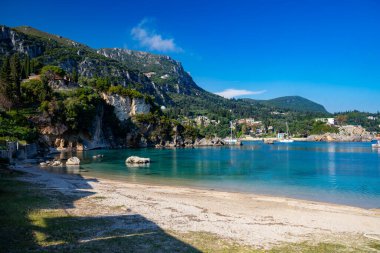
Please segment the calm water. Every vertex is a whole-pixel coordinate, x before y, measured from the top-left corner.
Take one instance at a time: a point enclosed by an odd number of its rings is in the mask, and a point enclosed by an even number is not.
[[[277,143],[273,145],[267,145],[260,142],[246,142],[240,147],[213,147],[189,149],[145,149],[101,150],[87,151],[79,156],[82,161],[80,173],[86,175],[120,179],[133,182],[200,187],[231,191],[248,192],[284,196],[359,206],[367,208],[380,208],[380,150],[372,149],[370,143],[317,143],[313,142]],[[152,163],[147,167],[134,168],[125,166],[125,159],[132,155],[151,157]],[[104,158],[100,160],[93,160],[92,155],[103,154]]]

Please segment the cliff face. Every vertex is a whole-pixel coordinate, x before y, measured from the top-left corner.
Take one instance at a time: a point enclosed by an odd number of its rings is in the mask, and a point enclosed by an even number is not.
[[[151,108],[150,104],[146,103],[144,99],[142,98],[136,98],[124,97],[116,94],[112,95],[109,95],[105,93],[102,93],[101,95],[105,102],[110,105],[114,107],[114,112],[119,120],[122,122],[127,120],[132,116],[136,115],[137,114],[146,113],[150,112]]]
[[[63,123],[53,123],[51,119],[43,115],[34,117],[32,120],[38,127],[41,135],[39,141],[45,148],[52,148],[58,151],[67,150],[84,150],[102,148],[113,148],[129,146],[137,147],[146,145],[140,143],[143,136],[138,128],[129,128],[125,134],[120,137],[120,132],[111,125],[109,121],[110,115],[114,114],[121,126],[126,127],[127,120],[136,114],[147,113],[151,111],[151,105],[141,98],[133,98],[116,95],[108,95],[104,93],[102,95],[103,101],[97,105],[96,114],[89,129],[83,129],[78,132],[71,132],[67,126]]]
[[[136,51],[125,49],[114,48],[112,49],[101,49],[97,51],[97,53],[111,59],[121,62],[130,67],[138,70],[144,74],[148,78],[152,80],[155,90],[161,94],[169,92],[186,95],[196,94],[203,91],[200,87],[196,85],[189,73],[185,71],[181,63],[167,56],[151,54],[146,52]]]
[[[5,26],[0,26],[0,41],[2,42],[0,45],[0,53],[5,55],[11,52],[17,52],[29,55],[31,58],[41,55],[44,50],[46,45],[43,42],[34,40],[25,35]]]
[[[19,53],[27,55],[31,58],[36,58],[45,65],[54,65],[59,66],[68,73],[72,73],[75,69],[79,76],[87,78],[100,77],[111,77],[114,82],[125,86],[130,85],[143,92],[154,93],[154,88],[151,80],[138,71],[130,69],[121,63],[96,53],[96,50],[90,48],[85,45],[63,38],[60,36],[50,34],[28,27],[11,28],[4,26],[0,26],[0,57],[7,55],[11,55],[14,53]]]

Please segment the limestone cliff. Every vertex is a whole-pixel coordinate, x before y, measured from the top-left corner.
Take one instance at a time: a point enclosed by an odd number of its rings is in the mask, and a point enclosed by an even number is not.
[[[91,126],[87,129],[83,129],[73,132],[63,123],[58,123],[54,122],[46,115],[33,116],[32,120],[38,127],[41,135],[39,141],[45,148],[53,148],[58,151],[67,150],[85,150],[101,148],[112,148],[130,146],[138,147],[142,136],[136,128],[125,128],[128,119],[135,115],[143,113],[148,113],[151,109],[151,105],[142,98],[135,98],[125,97],[118,95],[108,95],[104,93],[102,95],[103,101],[98,104]],[[111,124],[109,119],[113,116],[120,122],[119,125],[124,126],[125,133],[121,136],[117,129]],[[127,143],[127,136],[140,141],[136,143]]]
[[[150,112],[151,108],[151,104],[144,102],[146,101],[142,98],[133,98],[121,96],[117,94],[109,95],[105,93],[102,93],[101,95],[105,102],[110,105],[114,107],[114,112],[119,120],[123,122],[124,121],[128,120],[131,116],[133,116],[137,114],[146,113]]]

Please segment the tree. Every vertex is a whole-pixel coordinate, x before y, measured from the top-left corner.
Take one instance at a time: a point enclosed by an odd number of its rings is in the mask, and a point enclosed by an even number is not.
[[[336,117],[336,121],[338,125],[343,125],[347,123],[347,119],[348,119],[347,115],[339,115]]]
[[[25,76],[23,77],[28,78],[31,72],[30,65],[30,59],[28,55],[25,55],[23,62],[23,72]]]
[[[43,102],[43,101],[48,99],[48,98],[51,93],[51,89],[48,85],[43,83],[39,80],[29,80],[27,81],[22,83],[21,86],[23,101],[31,103]]]
[[[58,78],[63,78],[63,77],[65,74],[64,70],[57,66],[53,66],[49,65],[48,66],[44,66],[41,70],[41,79],[43,83],[48,84],[50,84],[48,83],[55,80]]]
[[[43,66],[43,64],[35,58],[34,58],[30,60],[30,73],[34,73],[34,74],[38,73]]]
[[[74,68],[71,75],[72,79],[71,81],[75,82],[76,84],[78,81],[78,73],[76,69]]]
[[[21,95],[20,82],[21,84],[21,67],[19,55],[20,54],[16,53],[10,58],[10,71],[11,87],[11,91],[12,95],[10,98],[13,103],[17,106],[19,104]]]
[[[9,57],[5,57],[7,58],[4,58],[2,66],[0,70],[0,106],[5,109],[10,110],[13,106],[13,104],[10,98],[11,98],[12,94],[11,89],[11,74]]]
[[[3,93],[0,93],[0,107],[4,108],[4,109],[9,111],[13,106],[13,104],[11,100]]]

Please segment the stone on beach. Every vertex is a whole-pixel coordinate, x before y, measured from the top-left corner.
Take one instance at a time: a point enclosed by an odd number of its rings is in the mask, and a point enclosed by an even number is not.
[[[76,157],[72,157],[68,159],[66,163],[66,165],[80,165],[80,159]]]
[[[143,164],[150,163],[150,158],[144,158],[136,156],[131,156],[126,159],[126,163],[131,164]]]

